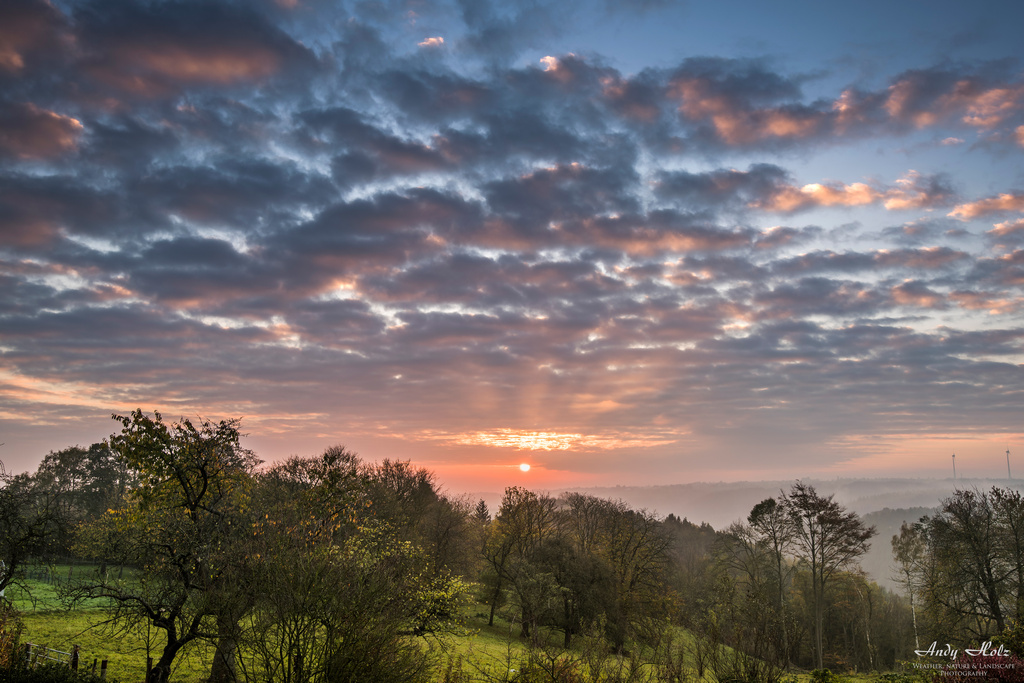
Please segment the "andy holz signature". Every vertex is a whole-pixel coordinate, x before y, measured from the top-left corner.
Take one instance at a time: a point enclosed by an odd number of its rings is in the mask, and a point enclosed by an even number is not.
[[[1010,651],[1006,649],[1004,645],[999,645],[998,649],[993,649],[991,641],[986,641],[978,649],[965,648],[963,652],[969,656],[1010,656]],[[937,642],[933,642],[928,649],[914,651],[919,657],[924,656],[929,656],[948,657],[954,660],[956,659],[960,651],[954,648],[948,643],[942,648],[937,647]]]

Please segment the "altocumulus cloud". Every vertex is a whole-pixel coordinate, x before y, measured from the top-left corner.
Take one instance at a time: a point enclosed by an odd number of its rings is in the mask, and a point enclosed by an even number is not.
[[[538,466],[590,476],[625,471],[637,481],[737,471],[810,471],[898,449],[908,439],[1015,433],[1021,394],[1024,187],[1019,173],[983,188],[959,175],[955,165],[908,154],[868,175],[858,165],[825,176],[809,158],[837,158],[853,148],[930,142],[929,151],[983,158],[1022,154],[1024,83],[1019,67],[1004,61],[925,66],[839,84],[759,58],[694,55],[627,73],[597,51],[549,51],[563,25],[590,11],[585,3],[442,3],[410,12],[399,3],[255,2],[49,2],[17,0],[0,7],[0,331],[0,423],[27,467],[44,431],[83,441],[109,412],[141,407],[188,414],[241,415],[270,458],[338,441],[447,466],[516,457],[514,450],[536,450]],[[644,11],[661,12],[673,3],[647,3]]]

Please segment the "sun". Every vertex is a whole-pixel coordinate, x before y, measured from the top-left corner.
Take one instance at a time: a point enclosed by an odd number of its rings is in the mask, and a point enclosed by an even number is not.
[[[523,463],[519,465],[519,469],[523,472],[528,472],[531,468],[530,464],[526,463]]]

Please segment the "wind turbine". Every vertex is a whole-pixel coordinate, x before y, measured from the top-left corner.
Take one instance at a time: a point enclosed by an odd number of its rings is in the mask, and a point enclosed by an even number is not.
[[[1012,480],[1012,475],[1010,469],[1010,452],[1007,446],[1006,454],[1008,473],[1008,479]]]
[[[956,479],[955,456],[955,453],[952,454],[953,472],[953,477],[955,481]]]

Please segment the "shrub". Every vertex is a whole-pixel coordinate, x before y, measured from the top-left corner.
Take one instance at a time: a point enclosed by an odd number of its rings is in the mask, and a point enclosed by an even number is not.
[[[16,612],[12,607],[4,605],[0,607],[0,670],[5,670],[13,666],[17,659],[17,653],[19,649],[20,637],[23,626]]]
[[[86,672],[77,672],[72,670],[65,664],[48,663],[31,669],[23,667],[20,662],[16,662],[14,667],[2,670],[3,680],[7,683],[100,683],[101,679],[96,675]],[[103,683],[117,683],[111,679],[103,679]]]

